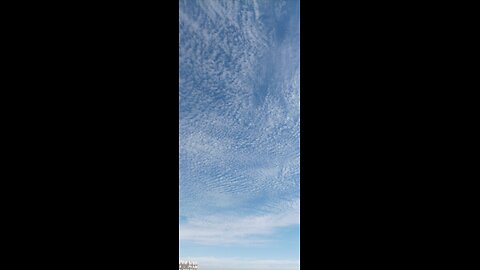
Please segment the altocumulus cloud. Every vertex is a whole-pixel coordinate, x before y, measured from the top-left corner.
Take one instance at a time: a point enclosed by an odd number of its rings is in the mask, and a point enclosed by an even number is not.
[[[299,167],[300,158],[299,147],[299,99],[300,95],[299,82],[299,24],[298,1],[282,1],[180,0],[180,150],[180,210],[183,218],[180,227],[180,237],[183,246],[191,243],[209,245],[255,245],[268,244],[280,229],[299,225],[299,190],[300,186]],[[263,269],[275,261],[257,260],[258,268],[253,268],[253,261],[241,261],[250,266],[242,269]],[[219,263],[218,258],[209,260],[210,264]],[[274,269],[299,269],[295,267]]]

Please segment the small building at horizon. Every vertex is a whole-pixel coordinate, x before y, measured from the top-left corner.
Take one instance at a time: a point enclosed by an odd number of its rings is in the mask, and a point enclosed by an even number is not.
[[[198,268],[198,264],[196,262],[192,261],[185,261],[179,260],[179,270],[197,270]]]

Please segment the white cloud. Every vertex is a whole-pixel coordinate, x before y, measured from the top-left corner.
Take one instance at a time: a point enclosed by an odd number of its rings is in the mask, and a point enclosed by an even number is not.
[[[298,211],[290,206],[277,206],[283,201],[294,200],[299,194],[299,53],[298,43],[293,34],[279,43],[275,37],[275,17],[285,13],[285,3],[264,1],[188,1],[180,1],[180,85],[180,194],[181,214],[187,218],[181,228],[180,235],[184,241],[211,244],[217,243],[224,244],[240,243],[247,244],[260,244],[282,227],[298,224]],[[251,209],[247,216],[244,209]]]
[[[300,266],[299,260],[289,260],[267,259],[258,260],[234,258],[225,258],[203,257],[195,257],[190,259],[198,262],[199,266],[203,270],[269,270],[273,269],[278,270],[298,270]]]
[[[285,227],[299,224],[299,201],[297,200],[280,205],[275,208],[269,206],[269,209],[275,209],[275,212],[245,216],[240,216],[212,215],[204,217],[197,217],[189,219],[187,222],[181,225],[179,234],[181,240],[194,242],[204,244],[247,244],[249,245],[266,243],[265,236],[271,235],[278,229]]]

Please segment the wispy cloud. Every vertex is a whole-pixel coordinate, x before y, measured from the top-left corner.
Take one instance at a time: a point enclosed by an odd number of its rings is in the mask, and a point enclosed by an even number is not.
[[[299,260],[289,260],[269,259],[259,260],[236,258],[237,257],[228,258],[206,257],[194,257],[190,259],[198,262],[200,267],[204,270],[269,270],[273,269],[278,270],[297,270],[300,268],[300,264]]]
[[[278,41],[275,33],[282,31],[275,29],[274,18],[283,12],[285,5],[284,1],[213,1],[180,1],[180,161],[184,199],[188,198],[197,205],[202,203],[201,197],[194,197],[202,191],[221,187],[217,192],[238,196],[238,191],[245,195],[287,185],[291,182],[298,181],[299,177],[279,178],[267,172],[282,171],[292,160],[297,160],[299,155],[299,85],[298,43],[295,38]],[[290,169],[298,172],[298,168],[288,165]],[[184,206],[188,206],[191,202],[185,202]]]
[[[181,240],[185,240],[203,244],[227,245],[230,244],[259,244],[268,242],[265,237],[272,234],[278,229],[299,224],[299,203],[298,200],[276,207],[275,211],[271,213],[244,216],[226,215],[213,215],[202,217],[198,217],[190,219],[183,224],[179,233]]]
[[[299,167],[299,129],[300,125],[299,112],[299,20],[296,11],[298,3],[279,0],[272,1],[180,0],[180,7],[180,161],[180,212],[185,217],[179,229],[182,242],[213,245],[242,244],[260,244],[270,241],[275,233],[282,228],[299,224],[298,201],[300,184]]]

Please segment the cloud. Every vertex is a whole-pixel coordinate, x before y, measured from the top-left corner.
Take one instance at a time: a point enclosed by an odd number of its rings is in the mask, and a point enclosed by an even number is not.
[[[298,224],[298,209],[292,206],[299,196],[300,181],[299,172],[300,153],[299,84],[299,41],[295,31],[299,26],[298,17],[287,12],[288,5],[283,1],[236,1],[208,0],[190,1],[180,0],[180,125],[180,211],[185,218],[179,231],[183,241],[207,244],[262,244],[280,228]]]
[[[198,262],[199,266],[203,270],[269,270],[273,269],[280,270],[297,270],[300,268],[300,264],[299,260],[287,260],[271,259],[255,260],[251,259],[231,258],[200,257],[195,257],[190,259]]]
[[[281,228],[299,224],[299,200],[295,200],[281,205],[271,206],[267,208],[268,210],[275,209],[275,211],[270,213],[244,216],[226,215],[212,215],[204,217],[197,217],[189,219],[181,226],[179,234],[181,240],[204,244],[215,245],[246,244],[250,245],[255,244],[260,244],[268,242],[265,237],[271,235]]]

